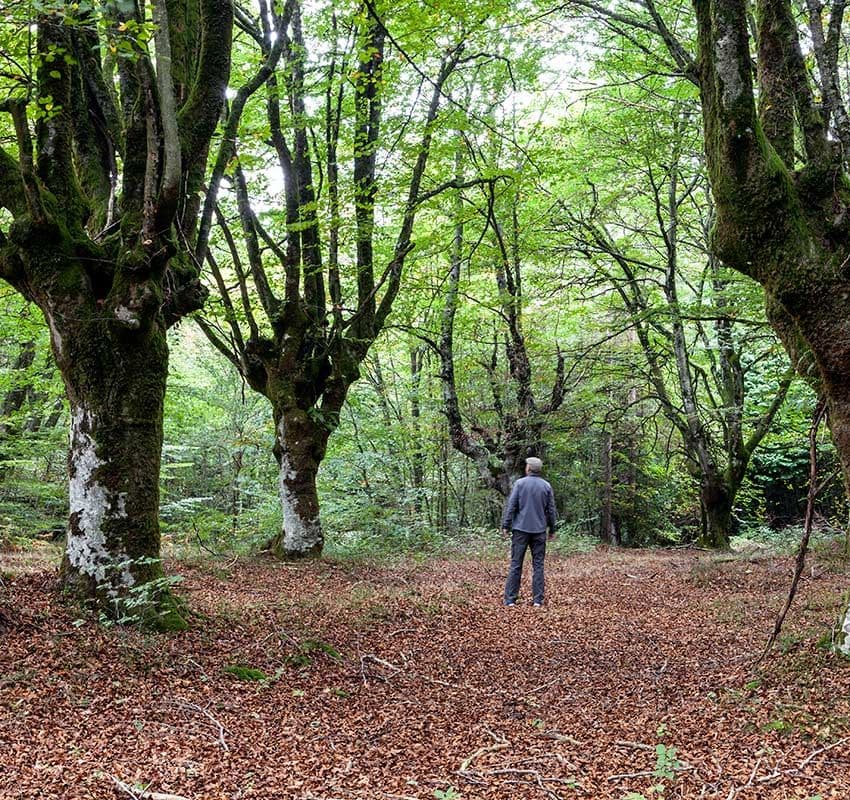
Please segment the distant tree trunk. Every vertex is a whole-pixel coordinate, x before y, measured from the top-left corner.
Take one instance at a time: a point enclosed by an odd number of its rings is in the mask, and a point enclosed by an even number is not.
[[[616,544],[613,514],[613,436],[609,431],[605,431],[602,436],[601,453],[602,479],[602,493],[600,513],[600,539],[607,544]]]
[[[318,469],[325,453],[330,430],[313,422],[305,409],[290,406],[274,408],[276,436],[274,452],[279,468],[279,481],[278,485],[282,514],[282,529],[270,544],[270,550],[275,556],[288,560],[321,555],[324,537],[320,516],[317,482]]]
[[[422,366],[424,355],[423,347],[410,349],[411,390],[410,395],[410,412],[413,443],[411,456],[412,464],[412,479],[413,487],[416,492],[414,503],[414,509],[417,513],[421,512],[423,503],[422,490],[425,485],[425,455],[422,442],[421,421],[421,388]]]
[[[441,531],[446,531],[448,527],[448,504],[449,490],[448,459],[449,453],[448,442],[442,438],[440,445],[440,456],[438,466],[438,472],[439,490],[437,515],[438,527]]]
[[[24,430],[28,432],[34,433],[44,429],[50,430],[56,427],[62,418],[64,408],[64,404],[61,398],[57,398],[46,418],[40,410],[31,414],[24,424]]]
[[[25,382],[7,391],[0,408],[0,416],[4,419],[10,417],[22,408],[27,398],[32,392],[32,387]],[[34,362],[36,351],[35,342],[31,340],[23,343],[11,369],[14,372],[28,370]],[[0,433],[7,434],[12,431],[11,425],[4,421],[0,426]]]
[[[703,530],[698,542],[703,546],[711,548],[725,548],[729,546],[734,498],[734,491],[717,477],[704,475],[700,488],[700,499],[702,511]]]

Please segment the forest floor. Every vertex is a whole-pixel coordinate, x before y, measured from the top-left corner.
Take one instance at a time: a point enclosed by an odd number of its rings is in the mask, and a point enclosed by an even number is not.
[[[257,560],[171,562],[168,569],[185,577],[179,589],[197,614],[187,632],[159,635],[101,626],[56,598],[56,573],[35,560],[0,554],[0,798],[81,799],[143,798],[330,800],[537,798],[714,798],[746,800],[850,798],[850,663],[824,647],[850,576],[847,564],[823,552],[807,567],[778,648],[757,667],[753,666],[788,590],[791,558],[717,555],[693,551],[601,551],[547,558],[548,608],[500,605],[505,563],[494,559],[279,564]]]

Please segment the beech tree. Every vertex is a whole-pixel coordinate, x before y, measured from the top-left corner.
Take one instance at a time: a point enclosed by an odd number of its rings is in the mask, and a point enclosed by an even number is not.
[[[589,189],[560,202],[564,233],[593,269],[587,290],[598,293],[600,286],[610,286],[626,314],[617,319],[633,335],[645,361],[633,404],[646,393],[678,434],[691,472],[698,483],[702,525],[700,543],[712,547],[729,547],[734,503],[752,456],[764,438],[783,403],[794,372],[790,367],[781,372],[781,347],[763,317],[740,285],[746,280],[721,265],[709,247],[714,215],[697,134],[690,122],[698,111],[693,97],[665,98],[658,87],[619,89],[623,104],[593,109],[604,114],[604,127],[612,133],[623,154],[610,165],[601,153]],[[592,111],[582,118],[584,158],[599,130]],[[644,112],[628,108],[648,101],[654,96],[656,113],[642,126],[636,124]],[[779,373],[775,387],[758,379],[765,371],[765,360],[772,374]]]
[[[539,400],[534,371],[523,327],[523,273],[526,254],[521,244],[519,212],[520,194],[516,188],[499,199],[492,181],[481,187],[481,195],[467,199],[476,211],[472,218],[483,222],[484,233],[478,237],[478,250],[484,250],[494,285],[497,309],[492,348],[483,363],[490,392],[488,413],[477,419],[464,419],[455,368],[455,320],[460,300],[461,271],[465,258],[464,245],[466,212],[461,194],[457,195],[453,240],[438,342],[431,344],[440,356],[443,403],[452,445],[475,463],[482,483],[507,498],[515,480],[524,474],[526,457],[545,455],[544,430],[547,417],[559,409],[564,399],[565,379],[565,358],[558,352],[549,396],[543,403]],[[480,247],[486,239],[490,240],[488,249]],[[508,221],[503,225],[499,207]]]
[[[656,37],[666,48],[674,70],[699,88],[708,172],[717,212],[712,245],[721,262],[756,280],[763,287],[768,316],[798,370],[812,381],[826,402],[831,430],[842,465],[846,489],[850,492],[850,194],[847,175],[850,152],[850,129],[841,71],[841,34],[846,4],[841,0],[823,4],[815,0],[806,0],[807,19],[787,0],[757,0],[753,8],[744,0],[695,0],[697,44],[695,56],[671,20],[686,31],[679,19],[645,0],[643,13],[574,0],[574,5],[588,9],[619,31],[627,29]],[[812,50],[817,70],[809,69],[802,43]]]
[[[768,313],[798,369],[808,372],[826,403],[830,427],[842,465],[846,490],[850,493],[850,214],[850,192],[847,172],[850,141],[850,125],[840,88],[838,46],[845,4],[840,0],[830,6],[829,31],[825,37],[821,4],[809,1],[809,29],[801,33],[790,0],[761,0],[757,2],[755,87],[750,51],[751,39],[746,3],[741,0],[696,0],[700,57],[696,69],[700,88],[707,159],[718,214],[713,240],[718,254],[726,264],[754,278],[764,287]],[[799,41],[811,35],[819,73],[819,85],[813,87]],[[838,646],[850,650],[850,610],[848,606]],[[815,101],[815,90],[823,102]]]
[[[600,267],[599,276],[615,290],[627,312],[648,368],[647,376],[653,399],[681,438],[690,468],[698,481],[701,516],[700,544],[721,549],[729,546],[734,504],[752,456],[782,405],[794,373],[790,369],[781,376],[765,407],[757,411],[747,396],[748,362],[757,363],[759,358],[752,343],[758,322],[744,321],[750,335],[741,334],[739,312],[730,301],[729,281],[716,259],[707,253],[703,273],[695,282],[697,294],[687,297],[692,287],[679,260],[679,205],[688,186],[678,187],[677,166],[674,162],[665,178],[669,186],[651,183],[658,206],[658,246],[667,260],[654,266],[651,257],[617,241],[598,220],[571,215],[571,223],[578,239],[577,248]],[[659,283],[664,305],[658,308],[652,296]]]
[[[152,587],[141,613],[152,624],[181,624],[167,591],[160,589],[159,477],[163,405],[168,359],[166,329],[203,304],[206,295],[188,245],[196,232],[207,154],[221,114],[229,74],[233,9],[229,0],[171,0],[148,7],[139,1],[40,5],[36,18],[6,17],[5,25],[19,24],[6,38],[6,65],[21,65],[18,74],[4,73],[6,96],[0,107],[13,121],[16,146],[0,150],[0,205],[6,211],[0,237],[0,276],[43,312],[69,401],[71,418],[69,459],[70,513],[62,573],[65,589],[122,617],[126,611],[123,601],[136,586]]]
[[[211,253],[207,259],[224,313],[224,327],[207,318],[198,318],[202,329],[253,389],[269,399],[275,424],[274,453],[278,463],[282,529],[269,545],[277,557],[294,558],[320,555],[324,541],[316,483],[317,472],[351,384],[359,378],[362,361],[385,325],[400,288],[405,263],[413,247],[414,221],[422,205],[456,183],[427,180],[426,171],[441,108],[448,105],[448,81],[459,65],[486,59],[487,53],[464,55],[468,32],[460,21],[440,30],[437,56],[427,53],[419,64],[399,45],[372,4],[360,5],[349,19],[330,13],[330,41],[322,44],[319,30],[307,30],[301,2],[289,0],[279,14],[262,2],[257,20],[240,13],[239,23],[267,53],[275,42],[282,42],[281,68],[268,79],[264,123],[283,185],[285,236],[265,224],[252,205],[250,174],[237,159],[232,179],[239,233],[234,232],[223,204],[217,218],[231,268]],[[388,143],[385,128],[389,102],[409,105],[409,115],[391,129],[395,140]],[[411,65],[415,84],[406,95],[398,63]],[[380,171],[380,164],[398,160],[400,168],[393,181]],[[231,274],[238,288],[238,302],[229,297]],[[394,51],[393,73],[386,74],[389,52]],[[379,206],[379,191],[392,194]],[[307,79],[321,73],[322,81]],[[321,108],[318,119],[310,109]]]

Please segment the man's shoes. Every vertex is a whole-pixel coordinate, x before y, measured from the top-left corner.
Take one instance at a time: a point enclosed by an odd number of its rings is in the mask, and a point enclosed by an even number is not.
[[[542,609],[543,607],[544,606],[540,603],[533,603],[533,608],[538,609]]]
[[[504,604],[506,608],[507,607],[513,607],[517,604],[514,602],[509,602]]]

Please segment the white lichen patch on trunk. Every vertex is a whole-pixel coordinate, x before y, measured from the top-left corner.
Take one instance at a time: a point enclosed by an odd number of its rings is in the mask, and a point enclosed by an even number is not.
[[[115,314],[116,318],[128,327],[132,329],[138,329],[141,325],[138,315],[130,309],[124,306],[118,306],[115,310]]]
[[[837,648],[839,652],[846,656],[850,656],[850,600],[848,603],[843,620],[841,629],[839,633]]]
[[[717,72],[722,82],[722,100],[724,108],[728,110],[737,103],[744,91],[744,81],[741,75],[740,70],[737,38],[734,31],[728,29],[717,40],[715,46],[715,59]]]
[[[129,568],[127,555],[122,551],[114,552],[110,549],[104,527],[109,520],[126,517],[126,494],[112,492],[97,481],[97,470],[106,463],[98,456],[96,442],[92,435],[92,415],[85,408],[73,407],[71,416],[70,473],[69,487],[70,515],[76,522],[69,531],[66,552],[69,563],[79,573],[93,577],[98,584],[109,583],[107,591],[111,596],[118,593],[118,587],[129,588],[136,582]]]
[[[311,517],[302,513],[300,509],[301,502],[293,486],[299,477],[292,465],[286,440],[284,420],[281,420],[278,427],[278,443],[280,450],[279,492],[283,516],[283,547],[286,553],[307,553],[323,539],[319,515]]]

